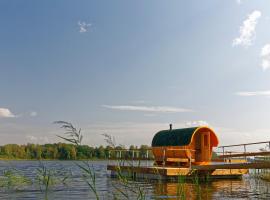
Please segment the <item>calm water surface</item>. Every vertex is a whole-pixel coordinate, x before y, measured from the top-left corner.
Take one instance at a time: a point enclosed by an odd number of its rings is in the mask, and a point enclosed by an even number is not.
[[[199,186],[190,182],[181,185],[180,191],[181,189],[185,195],[181,197],[188,199],[266,199],[270,199],[270,182],[268,182],[246,176],[241,180],[224,180],[212,181],[206,184],[202,184]],[[84,180],[83,181],[81,171],[76,164],[82,162],[66,161],[41,161],[48,169],[59,170],[59,172],[53,178],[56,180],[54,185],[50,189],[48,199],[95,199],[95,197]],[[36,180],[37,170],[40,166],[40,162],[36,161],[0,161],[0,170],[1,180],[3,183],[3,173],[9,169],[16,169],[18,173],[23,174],[27,177],[32,180],[33,184],[29,185],[5,185],[0,188],[0,199],[44,199],[45,197],[44,192],[40,191],[39,185]],[[127,199],[117,190],[119,189],[129,195],[129,199],[136,199],[136,194],[130,191],[133,190],[125,187],[116,179],[110,177],[106,169],[107,161],[90,161],[96,173],[96,186],[101,200],[102,199],[113,199],[113,194],[117,195],[119,199]],[[143,188],[146,195],[146,199],[176,199],[177,189],[179,192],[179,184],[170,182],[144,181],[133,182],[132,186],[137,184]],[[68,173],[68,178],[66,179],[64,185],[60,180]],[[64,171],[64,174],[59,173]]]

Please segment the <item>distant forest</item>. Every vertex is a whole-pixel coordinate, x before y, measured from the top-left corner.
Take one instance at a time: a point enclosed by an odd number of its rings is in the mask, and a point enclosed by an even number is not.
[[[153,156],[149,151],[147,151],[150,147],[146,145],[142,145],[139,147],[131,145],[128,149],[130,151],[124,151],[120,152],[114,150],[121,150],[126,148],[122,146],[110,147],[112,146],[105,146],[93,147],[86,145],[77,145],[62,143],[55,144],[46,144],[42,145],[36,144],[29,144],[25,145],[9,144],[2,146],[0,146],[0,159],[44,159],[67,160],[94,159],[120,158],[121,153],[121,158],[128,159],[132,159],[132,157],[135,159],[144,159],[148,158],[152,160]]]

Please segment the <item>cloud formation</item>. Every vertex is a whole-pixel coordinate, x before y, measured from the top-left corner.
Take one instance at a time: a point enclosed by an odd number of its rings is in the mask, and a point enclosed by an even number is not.
[[[16,116],[9,110],[10,109],[5,108],[0,108],[0,118],[12,118]]]
[[[128,111],[133,111],[150,112],[168,113],[190,112],[192,112],[192,110],[188,109],[175,107],[157,106],[142,106],[124,105],[102,105],[102,107],[115,110]]]
[[[247,92],[249,91],[243,92],[237,92],[236,95],[241,96],[270,96],[270,90],[266,90],[268,91],[256,91],[250,92],[251,91]]]
[[[239,31],[240,35],[239,37],[234,39],[232,43],[233,46],[239,46],[237,45],[246,46],[244,47],[250,46],[255,38],[256,32],[256,26],[260,17],[262,15],[260,11],[256,10],[255,10],[248,16],[246,20],[244,20],[242,26],[241,26]]]
[[[270,68],[270,44],[266,44],[266,46],[265,44],[261,50],[261,55],[260,55],[262,59],[262,63],[261,65],[263,70],[268,70],[266,69]]]
[[[186,126],[189,127],[205,126],[209,126],[209,125],[206,121],[200,120],[196,121],[190,121],[186,122]]]
[[[30,141],[32,143],[38,144],[37,143],[41,144],[39,143],[43,144],[50,143],[50,139],[49,141],[48,137],[44,136],[45,137],[41,136],[39,137],[31,135],[26,135],[26,139]]]
[[[242,4],[243,3],[242,0],[237,0],[235,1],[239,4]]]
[[[32,117],[36,117],[37,116],[37,112],[36,111],[32,111],[31,113],[30,111],[30,116]]]
[[[82,21],[78,21],[79,31],[80,33],[84,33],[87,32],[89,27],[91,27],[91,24],[89,24],[83,21],[81,22]]]

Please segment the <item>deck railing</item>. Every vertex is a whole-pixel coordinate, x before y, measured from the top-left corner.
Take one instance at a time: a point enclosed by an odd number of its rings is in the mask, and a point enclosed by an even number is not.
[[[190,158],[188,155],[189,168],[193,167],[192,166],[192,158],[193,160],[192,156],[192,152],[194,152],[197,150],[189,149],[181,149],[167,148],[163,148],[163,165],[164,167],[166,163],[166,159],[167,155],[166,152],[169,151],[188,151],[190,156]]]
[[[134,165],[135,161],[139,161],[140,164],[144,164],[140,162],[142,161],[146,161],[146,165],[148,166],[150,160],[154,160],[154,157],[149,155],[153,155],[152,150],[151,148],[147,149],[143,149],[145,156],[140,156],[141,153],[142,155],[142,150],[138,149],[115,149],[109,150],[109,157],[108,159],[110,164],[110,160],[116,160],[121,161],[126,160],[130,161],[131,159],[132,163],[130,164]],[[192,152],[194,152],[197,150],[189,149],[184,149],[168,148],[164,148],[166,147],[162,148],[163,153],[162,156],[162,166],[165,166],[166,162],[167,155],[169,151],[187,151],[189,152],[187,158],[188,156],[188,161],[190,169],[192,166],[192,160],[195,159],[193,156]],[[113,151],[115,155],[113,157],[112,155]],[[128,154],[128,156],[125,155]]]
[[[153,160],[152,153],[151,155],[152,149],[150,148],[146,149],[142,149],[144,150],[138,149],[113,149],[109,150],[108,161],[109,159],[109,164],[110,164],[112,160],[120,161],[120,165],[122,163],[124,163],[124,161],[131,161],[131,163],[129,164],[134,165],[138,160],[139,165],[144,165],[144,163],[147,167],[149,165],[149,161]],[[145,163],[143,162],[140,161],[145,161]]]
[[[263,141],[265,142],[260,142],[246,143],[242,144],[228,145],[220,146],[217,148],[222,149],[222,155],[218,157],[225,159],[224,160],[225,163],[226,159],[226,158],[239,157],[244,157],[246,161],[247,159],[247,157],[262,155],[270,155],[270,151],[252,152],[247,152],[247,146],[262,144],[268,144],[270,148],[270,141]],[[225,148],[230,148],[232,147],[243,147],[243,152],[237,152],[229,151],[225,151]],[[221,153],[219,152],[218,152],[216,153]]]

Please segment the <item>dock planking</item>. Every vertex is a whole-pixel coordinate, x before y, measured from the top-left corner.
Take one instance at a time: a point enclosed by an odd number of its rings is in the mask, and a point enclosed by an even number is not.
[[[270,141],[262,142],[240,144],[221,146],[217,148],[222,148],[222,154],[213,159],[213,147],[217,147],[219,142],[216,134],[211,128],[202,126],[178,129],[172,129],[172,125],[170,125],[170,129],[157,132],[153,138],[151,151],[154,156],[154,166],[134,166],[112,165],[107,165],[107,170],[111,171],[111,176],[129,176],[133,178],[162,179],[167,179],[176,178],[180,176],[187,178],[191,178],[197,176],[200,178],[223,178],[227,179],[236,178],[240,178],[249,172],[249,169],[270,169],[270,162],[257,160],[250,157],[261,156],[270,156],[270,151],[251,152],[247,152],[247,146],[251,145],[264,144],[270,145]],[[234,147],[238,147],[243,146],[243,152],[239,152],[225,151],[225,148]],[[132,151],[132,161],[134,158],[134,151]]]
[[[189,168],[173,167],[169,167],[163,166],[165,167],[157,166],[124,166],[108,165],[107,170],[111,171],[111,175],[116,177],[118,173],[119,174],[126,176],[130,176],[134,178],[161,179],[172,179],[176,178],[180,176],[184,176],[186,178],[191,178],[195,176],[197,176],[201,178],[205,178],[206,176],[209,178],[213,179],[217,179],[224,178],[222,179],[231,178],[241,178],[242,176],[243,175],[248,173],[248,169],[199,169]]]

